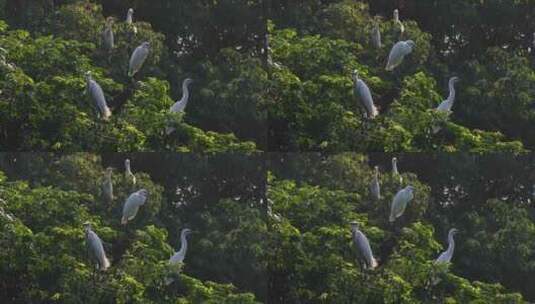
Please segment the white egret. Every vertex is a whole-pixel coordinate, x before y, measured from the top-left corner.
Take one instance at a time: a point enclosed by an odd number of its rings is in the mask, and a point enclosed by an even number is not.
[[[410,40],[400,41],[395,44],[390,51],[386,67],[386,71],[392,71],[401,64],[405,56],[411,53],[416,45],[415,45],[414,41]]]
[[[103,44],[106,50],[106,51],[111,52],[114,47],[114,35],[112,25],[113,27],[113,18],[109,16],[106,20],[105,28],[103,32],[102,33]]]
[[[183,263],[184,260],[186,255],[187,249],[187,236],[191,235],[191,230],[187,228],[186,228],[181,231],[181,245],[180,249],[171,256],[169,260],[169,264],[171,265],[175,265],[179,263]],[[168,277],[165,280],[166,285],[168,285],[174,281],[173,278]]]
[[[96,233],[92,229],[90,223],[86,222],[83,226],[84,226],[85,235],[86,239],[86,244],[89,250],[92,255],[97,261],[97,268],[102,271],[107,270],[110,266],[110,262],[106,256],[102,241]]]
[[[127,25],[131,26],[132,30],[133,30],[134,34],[137,34],[137,28],[133,23],[133,18],[134,10],[131,8],[129,8],[127,12],[127,16],[125,21]]]
[[[454,85],[459,81],[459,77],[451,77],[448,84],[449,86],[449,94],[447,98],[440,103],[436,109],[436,111],[446,113],[449,115],[451,112],[451,110],[455,100],[455,89]],[[441,128],[438,126],[434,126],[433,129],[433,133],[437,133]]]
[[[125,162],[125,178],[133,185],[137,184],[136,183],[136,178],[134,174],[132,173],[130,164],[130,160],[128,159],[126,159]]]
[[[192,83],[193,79],[187,78],[183,81],[182,86],[182,98],[176,102],[171,106],[170,111],[172,113],[184,112],[189,99],[189,92],[188,85]],[[176,128],[170,127],[166,127],[166,134],[168,134],[172,133],[175,129]]]
[[[450,112],[455,100],[455,90],[454,86],[460,79],[457,77],[451,77],[449,80],[448,84],[449,88],[449,94],[447,98],[448,99],[443,100],[436,109],[438,111],[446,112]]]
[[[400,36],[402,36],[404,34],[405,30],[405,28],[403,24],[400,20],[399,15],[399,10],[397,9],[396,8],[393,12],[393,19],[394,23],[396,23],[399,27],[400,32]]]
[[[399,183],[402,184],[403,182],[403,178],[400,174],[398,170],[397,163],[397,158],[395,157],[393,157],[391,161],[392,165],[392,173],[393,177],[398,177],[399,179]]]
[[[371,195],[374,200],[380,200],[381,197],[380,192],[379,173],[379,168],[380,167],[376,166],[374,168],[374,175],[372,181],[370,185],[370,191]]]
[[[113,168],[109,167],[106,170],[106,172],[102,186],[103,195],[105,199],[108,203],[112,202],[114,198],[113,192],[112,173],[112,169]]]
[[[108,106],[102,89],[96,81],[92,79],[91,73],[89,70],[86,74],[86,85],[87,91],[90,96],[97,106],[100,114],[103,120],[108,121],[112,114]]]
[[[351,224],[351,229],[353,242],[356,249],[359,255],[359,260],[363,262],[364,269],[372,269],[372,270],[378,266],[378,264],[373,255],[370,244],[367,238],[358,228],[358,224],[355,220],[349,224]]]
[[[129,63],[128,75],[129,77],[133,77],[141,68],[148,56],[150,51],[150,43],[146,41],[145,41],[135,49],[131,56]]]
[[[121,223],[124,225],[135,218],[140,206],[144,205],[147,199],[148,193],[147,189],[140,189],[129,196],[125,202],[123,208]]]
[[[380,29],[378,23],[376,22],[375,21],[371,32],[371,43],[374,48],[382,48],[381,35]]]
[[[454,239],[454,235],[459,231],[455,228],[453,228],[449,230],[448,237],[448,247],[446,251],[442,252],[439,256],[435,261],[435,263],[450,263],[451,260],[453,256],[455,244]]]
[[[358,77],[358,71],[355,69],[352,74],[352,77],[354,85],[354,93],[357,98],[359,98],[366,111],[367,117],[374,118],[379,114],[377,109],[374,104],[370,89],[364,81]]]
[[[404,213],[407,205],[414,197],[414,187],[410,185],[398,191],[394,197],[391,204],[391,210],[389,218],[389,222],[393,222]]]

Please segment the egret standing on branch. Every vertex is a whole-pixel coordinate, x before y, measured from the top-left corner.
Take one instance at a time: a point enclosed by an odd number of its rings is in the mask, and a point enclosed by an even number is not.
[[[181,231],[181,246],[179,250],[180,251],[175,252],[173,256],[170,257],[169,262],[170,265],[175,265],[179,263],[183,263],[184,260],[186,255],[187,249],[187,236],[191,235],[191,230],[187,228],[186,228]],[[168,277],[165,281],[166,285],[167,285],[171,284],[174,280],[172,278]]]
[[[134,219],[138,211],[140,206],[144,205],[147,199],[148,193],[147,189],[140,189],[129,196],[125,202],[123,207],[123,211],[122,215],[121,224],[125,225],[130,221]]]
[[[370,185],[370,192],[374,200],[380,200],[381,197],[380,192],[379,173],[379,168],[380,167],[376,166],[374,168],[374,175],[372,181]]]
[[[137,29],[135,25],[133,23],[133,18],[134,10],[131,8],[129,8],[127,12],[126,23],[128,25],[131,27],[135,35],[136,33],[137,35]]]
[[[192,79],[188,78],[187,78],[183,81],[182,86],[182,98],[176,102],[171,106],[170,111],[171,113],[175,113],[184,112],[189,99],[189,92],[188,85],[190,85],[193,81]],[[166,127],[166,134],[168,134],[172,133],[175,129],[176,128],[170,127]]]
[[[399,10],[397,9],[396,8],[393,12],[393,20],[395,24],[399,26],[400,33],[400,37],[402,37],[405,31],[404,25],[403,24],[400,20],[399,15]]]
[[[374,48],[382,48],[381,35],[380,29],[377,21],[374,21],[373,27],[371,33],[371,43]]]
[[[446,112],[450,113],[455,100],[455,90],[454,86],[460,79],[457,77],[451,77],[448,84],[449,88],[449,95],[446,100],[442,101],[436,109],[438,111]]]
[[[133,77],[141,68],[148,56],[150,51],[150,43],[146,41],[145,41],[135,49],[131,56],[129,63],[128,75],[129,77]]]
[[[125,162],[125,178],[133,185],[137,184],[136,183],[136,178],[134,174],[132,173],[130,164],[130,160],[128,159],[126,159]]]
[[[400,174],[398,170],[397,163],[397,158],[395,157],[393,157],[391,161],[392,165],[392,174],[394,178],[398,177],[399,179],[399,183],[402,184],[403,182],[403,178]]]
[[[102,34],[103,40],[103,44],[107,52],[111,52],[114,47],[114,35],[112,26],[114,21],[112,17],[108,17],[106,20],[105,28]]]
[[[453,228],[449,230],[448,237],[448,246],[447,250],[440,254],[438,258],[435,261],[435,263],[450,263],[451,260],[453,256],[455,244],[454,239],[454,235],[459,231],[455,228]]]
[[[106,172],[102,186],[103,195],[106,202],[110,203],[113,201],[114,197],[113,192],[112,173],[112,169],[113,168],[109,167],[106,170]]]
[[[372,270],[378,266],[378,264],[374,257],[371,249],[370,244],[367,238],[358,228],[358,223],[355,221],[351,222],[351,229],[353,242],[359,256],[359,263],[364,266],[363,268]]]
[[[407,205],[414,197],[414,187],[409,185],[403,189],[397,192],[392,201],[391,206],[391,210],[389,218],[389,222],[393,222],[404,213]]]
[[[352,74],[352,77],[354,85],[354,93],[357,98],[359,98],[366,111],[366,117],[370,117],[372,119],[376,117],[379,113],[373,102],[373,99],[369,88],[363,80],[358,77],[358,71],[355,69]]]
[[[103,120],[108,121],[112,114],[108,106],[102,89],[96,81],[92,79],[91,73],[89,70],[86,74],[86,83],[87,91],[91,98],[97,106],[100,114]]]
[[[411,53],[416,45],[411,39],[406,41],[400,41],[395,44],[390,51],[386,67],[386,71],[392,71],[401,64],[405,56]]]
[[[449,86],[449,94],[446,100],[444,100],[440,103],[436,109],[436,111],[446,113],[449,115],[451,112],[451,110],[455,100],[455,90],[454,85],[459,81],[459,77],[451,77],[448,84]],[[433,128],[433,133],[437,133],[440,129],[440,127],[436,126],[434,127]]]
[[[106,270],[110,267],[110,263],[106,256],[103,245],[101,240],[96,233],[92,231],[90,222],[84,223],[84,228],[86,240],[86,244],[89,250],[92,255],[97,261],[97,268],[102,271]]]

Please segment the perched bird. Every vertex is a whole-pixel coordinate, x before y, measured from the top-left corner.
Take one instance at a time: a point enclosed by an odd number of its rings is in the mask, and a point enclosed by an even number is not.
[[[355,220],[349,224],[351,224],[351,229],[353,242],[356,249],[359,254],[359,261],[361,262],[365,269],[372,269],[372,270],[378,266],[378,264],[374,257],[371,249],[370,244],[367,238],[358,228],[358,224]]]
[[[449,94],[446,100],[443,100],[436,109],[437,111],[450,112],[455,100],[455,90],[454,86],[460,79],[457,77],[451,77],[448,84],[449,86]]]
[[[83,224],[84,228],[86,241],[86,244],[89,250],[92,255],[97,261],[97,269],[103,271],[107,270],[110,266],[110,262],[106,256],[102,242],[98,235],[93,231],[90,223],[87,222]]]
[[[449,114],[451,113],[451,110],[455,100],[455,90],[454,85],[459,81],[459,77],[451,77],[449,80],[449,95],[446,100],[444,100],[440,103],[436,109],[436,111],[443,112]],[[434,126],[433,129],[433,133],[436,133],[441,130],[439,126]]]
[[[102,190],[104,198],[106,202],[111,203],[113,201],[114,197],[113,192],[112,173],[112,169],[113,168],[109,167],[106,169],[106,173],[102,185]]]
[[[458,233],[458,230],[455,228],[453,228],[449,230],[448,237],[448,247],[446,251],[442,252],[439,256],[435,261],[435,263],[449,263],[451,260],[453,256],[455,244],[454,239],[454,235]]]
[[[133,77],[141,68],[148,56],[150,51],[150,43],[146,41],[145,41],[135,49],[131,56],[129,63],[128,75],[129,77]]]
[[[400,41],[395,44],[390,51],[386,67],[386,71],[392,71],[401,64],[405,56],[411,53],[416,45],[411,39],[406,41]]]
[[[108,121],[112,114],[108,106],[102,89],[96,81],[92,79],[91,73],[89,70],[86,74],[86,85],[87,91],[90,96],[97,106],[100,114],[103,120]]]
[[[403,182],[403,178],[400,174],[398,170],[397,163],[397,158],[395,157],[393,157],[391,162],[392,164],[392,175],[395,177],[399,177],[399,183],[402,184]]]
[[[182,98],[173,104],[170,108],[170,112],[173,113],[184,112],[184,111],[189,99],[189,92],[188,85],[192,83],[193,79],[187,78],[183,81],[182,86]],[[166,127],[166,134],[168,134],[172,133],[175,129],[176,128],[170,127]]]
[[[414,197],[414,187],[410,185],[398,191],[394,197],[391,204],[391,210],[389,220],[391,222],[393,222],[404,213],[405,209],[407,205]]]
[[[191,230],[187,228],[186,228],[181,231],[181,245],[180,249],[171,256],[169,260],[169,264],[171,265],[175,265],[179,263],[183,263],[184,260],[186,255],[187,249],[187,236],[191,235]],[[169,277],[165,279],[166,286],[167,285],[171,284],[174,280],[174,279]]]
[[[134,33],[135,34],[137,34],[137,28],[133,23],[133,18],[134,10],[131,8],[129,8],[127,12],[127,16],[125,21],[127,25],[129,25]]]
[[[126,159],[125,162],[125,178],[133,185],[137,184],[136,183],[136,178],[134,174],[132,173],[130,164],[130,160],[128,159]]]
[[[373,199],[377,201],[378,199],[379,201],[381,197],[380,192],[379,173],[379,168],[380,167],[376,166],[374,168],[374,175],[372,181],[370,185],[370,192]]]
[[[103,44],[106,51],[111,52],[114,47],[114,35],[112,25],[113,27],[113,18],[109,16],[106,20],[106,22],[104,30],[102,33]]]
[[[396,8],[393,12],[393,21],[398,25],[400,32],[400,36],[402,36],[404,34],[405,30],[403,23],[400,21],[399,14],[399,10],[397,9]]]
[[[373,99],[369,88],[363,80],[358,77],[358,71],[355,69],[352,74],[352,77],[354,85],[354,93],[360,100],[362,104],[365,109],[367,117],[374,118],[379,114],[378,111],[373,102]]]
[[[371,43],[374,48],[382,48],[381,35],[381,34],[378,23],[376,22],[375,21],[371,32]]]
[[[121,223],[124,225],[135,218],[140,206],[144,205],[147,199],[148,193],[147,189],[140,189],[129,196],[125,202],[123,208]]]

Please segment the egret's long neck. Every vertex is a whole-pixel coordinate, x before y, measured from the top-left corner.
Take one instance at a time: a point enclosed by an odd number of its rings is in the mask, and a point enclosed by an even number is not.
[[[449,93],[448,100],[450,101],[454,101],[455,99],[455,92],[454,83],[455,82],[451,81],[449,83]]]
[[[397,163],[398,162],[394,161],[392,162],[393,172],[396,174],[398,174]]]
[[[133,172],[131,172],[130,163],[126,163],[125,165],[126,169],[126,172],[130,174],[131,173]]]
[[[453,239],[453,234],[450,233],[448,236],[448,245],[447,252],[449,253],[453,253],[455,245],[454,238]]]
[[[181,235],[181,246],[179,252],[180,253],[184,255],[186,254],[187,248],[187,241],[186,236],[183,232]]]
[[[186,82],[185,81],[182,85],[183,95],[181,100],[186,101],[188,100],[189,96],[189,90]]]

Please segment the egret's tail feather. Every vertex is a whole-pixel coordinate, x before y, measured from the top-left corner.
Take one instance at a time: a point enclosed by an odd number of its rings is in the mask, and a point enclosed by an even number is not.
[[[372,257],[370,268],[373,270],[374,269],[377,267],[378,267],[378,263],[376,259]]]
[[[105,256],[104,255],[103,262],[103,263],[100,268],[101,271],[106,271],[111,265],[107,257]]]

